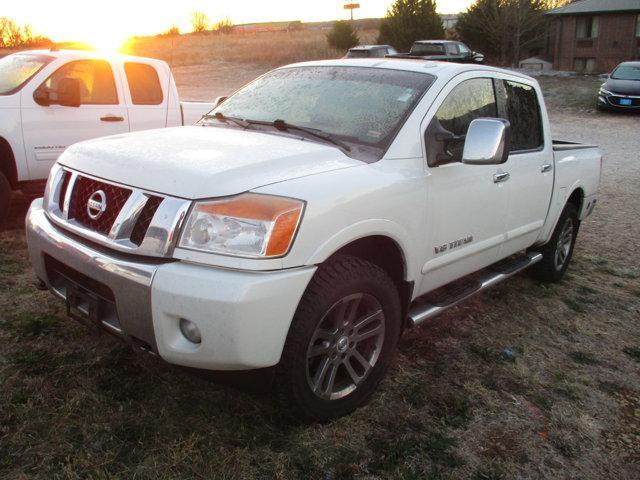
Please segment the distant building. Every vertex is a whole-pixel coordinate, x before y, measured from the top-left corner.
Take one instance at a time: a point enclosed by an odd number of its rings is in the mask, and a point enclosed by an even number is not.
[[[287,22],[268,22],[247,24],[235,25],[233,28],[235,32],[242,33],[273,31],[287,31],[298,30],[302,28],[302,24],[301,21],[289,21]]]
[[[550,31],[548,49],[553,58],[554,69],[591,73],[611,71],[618,63],[629,60],[640,59],[640,0],[580,0],[546,13],[555,19]]]

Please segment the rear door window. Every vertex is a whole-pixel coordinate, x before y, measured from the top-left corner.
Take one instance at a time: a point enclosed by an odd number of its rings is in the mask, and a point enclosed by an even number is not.
[[[109,63],[103,60],[80,60],[70,62],[64,65],[57,70],[44,82],[45,87],[51,91],[57,91],[60,81],[66,78],[74,78],[80,81],[81,104],[86,105],[114,105],[119,103],[116,86],[112,69]]]
[[[155,68],[151,65],[140,63],[127,62],[124,66],[125,72],[131,95],[133,105],[160,105],[163,101],[163,94],[158,74]]]
[[[528,85],[511,81],[504,81],[506,109],[506,115],[511,124],[511,151],[516,152],[532,150],[537,150],[543,146],[543,127],[540,108],[536,92],[534,88]]]

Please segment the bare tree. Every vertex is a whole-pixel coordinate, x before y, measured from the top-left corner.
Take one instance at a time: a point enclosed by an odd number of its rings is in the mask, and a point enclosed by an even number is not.
[[[6,17],[0,17],[0,48],[14,48],[38,46],[43,46],[51,44],[50,40],[42,36],[34,35],[29,24],[22,27],[13,20]]]
[[[210,21],[208,17],[205,13],[200,11],[192,12],[191,20],[193,32],[199,33],[208,30]]]
[[[0,17],[0,48],[10,48],[20,46],[23,42],[22,28],[13,20],[6,17]]]
[[[547,36],[548,20],[543,14],[552,6],[568,2],[560,0],[477,0],[459,19],[456,29],[461,38],[474,47],[480,49],[485,53],[494,57],[499,64],[517,66],[523,51],[528,48],[541,42]]]
[[[228,34],[233,32],[233,23],[229,17],[226,17],[215,23],[212,29],[216,34]]]

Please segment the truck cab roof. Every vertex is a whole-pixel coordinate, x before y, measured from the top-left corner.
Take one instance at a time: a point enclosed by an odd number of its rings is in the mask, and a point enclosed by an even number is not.
[[[30,54],[43,55],[57,59],[101,59],[123,63],[129,61],[141,61],[152,64],[167,64],[163,60],[153,59],[147,57],[143,57],[116,53],[107,53],[95,50],[73,49],[37,49],[33,50],[25,50],[14,53],[23,55]]]

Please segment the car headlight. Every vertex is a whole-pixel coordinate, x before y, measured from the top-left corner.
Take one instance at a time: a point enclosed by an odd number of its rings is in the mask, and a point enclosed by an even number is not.
[[[184,248],[228,255],[253,258],[270,258],[283,256],[288,252],[292,244],[301,219],[305,203],[299,200],[262,194],[248,193],[220,200],[195,202],[180,239],[179,246]]]
[[[613,93],[601,87],[599,91],[600,94],[605,95],[613,95]]]

